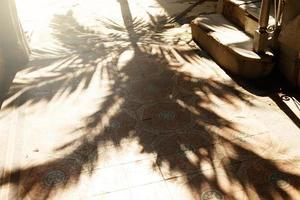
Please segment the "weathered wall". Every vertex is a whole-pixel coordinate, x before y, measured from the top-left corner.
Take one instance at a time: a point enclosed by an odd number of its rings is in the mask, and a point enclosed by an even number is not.
[[[300,0],[286,0],[286,5],[284,10],[282,30],[279,37],[279,44],[280,48],[279,59],[279,68],[290,82],[295,86],[300,87],[300,61],[299,63],[300,55],[299,57],[300,49]]]
[[[12,79],[17,70],[27,62],[29,56],[29,52],[27,44],[18,18],[15,4],[14,0],[1,0],[0,3],[0,64],[0,104],[6,90],[7,90]]]
[[[289,22],[300,14],[300,1],[298,0],[286,0],[285,2],[285,6],[284,10],[286,11],[284,15],[283,16],[283,26],[284,26],[289,23]]]
[[[4,72],[4,60],[3,55],[1,49],[0,50],[0,87],[2,85]],[[1,93],[1,89],[0,91]]]

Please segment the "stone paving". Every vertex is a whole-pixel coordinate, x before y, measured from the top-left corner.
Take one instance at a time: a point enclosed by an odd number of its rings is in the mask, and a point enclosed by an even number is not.
[[[0,154],[2,158],[0,164],[0,199],[60,199],[74,199],[108,200],[117,199],[211,200],[300,199],[300,131],[296,123],[268,96],[257,95],[238,84],[191,41],[190,27],[187,23],[190,19],[202,13],[215,12],[216,3],[210,0],[192,7],[197,1],[163,0],[113,0],[109,1],[83,0],[60,1],[56,0],[30,0],[26,2],[19,0],[18,5],[23,25],[29,36],[32,49],[32,57],[27,67],[17,73],[0,113]]]

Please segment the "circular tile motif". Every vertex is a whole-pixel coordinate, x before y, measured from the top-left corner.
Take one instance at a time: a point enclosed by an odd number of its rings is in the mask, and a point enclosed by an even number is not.
[[[21,174],[21,182],[25,189],[28,189],[33,183],[36,184],[36,190],[49,190],[49,187],[53,187],[61,184],[68,181],[73,181],[71,176],[77,176],[80,172],[81,168],[80,164],[77,159],[69,158],[71,159],[57,159],[57,161],[49,163],[50,164],[40,166],[32,169],[32,170],[23,174]]]
[[[112,130],[116,130],[120,128],[121,127],[121,123],[117,121],[112,121],[111,123],[110,121],[108,128]]]
[[[176,113],[173,111],[161,111],[160,113],[159,111],[158,117],[162,120],[167,120],[165,121],[174,120],[176,116]]]
[[[208,190],[204,192],[203,192],[201,196],[201,200],[223,200],[224,198],[222,193],[217,190]]]
[[[66,175],[63,171],[59,170],[53,170],[48,172],[47,172],[45,176],[44,177],[43,181],[46,186],[51,187],[58,185],[62,183],[66,180]]]
[[[176,103],[160,102],[162,103],[157,103],[148,105],[143,107],[141,110],[141,128],[142,128],[149,131],[176,131],[183,130],[191,126],[191,113],[187,110],[181,106]]]
[[[77,179],[80,175],[82,168],[80,164],[76,160],[72,158],[64,159],[57,158],[57,159],[44,165],[39,165],[41,166],[34,167],[29,171],[20,174],[20,193],[26,194],[26,199],[41,199],[45,199],[49,198],[49,195],[56,195],[56,191],[62,186],[67,183],[73,183],[77,181]]]

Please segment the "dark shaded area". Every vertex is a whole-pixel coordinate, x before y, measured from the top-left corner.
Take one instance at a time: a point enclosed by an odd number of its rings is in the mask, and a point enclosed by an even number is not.
[[[287,114],[287,115],[294,123],[296,125],[300,128],[300,120],[296,113],[300,113],[300,95],[294,91],[282,91],[284,92],[277,93],[270,95],[270,97],[278,106],[283,111]],[[294,104],[296,108],[294,112],[286,103],[289,103],[287,102],[292,102],[292,104]]]
[[[300,113],[300,95],[298,90],[289,83],[277,69],[275,69],[272,74],[265,78],[251,81],[252,80],[244,80],[238,77],[231,75],[232,78],[241,86],[246,90],[256,95],[261,96],[267,96],[271,98],[277,105],[294,123],[294,124],[300,128],[300,120],[296,113]],[[286,104],[291,102],[294,106],[296,110],[293,110]]]
[[[100,70],[101,79],[107,76],[111,82],[108,95],[97,111],[83,119],[85,125],[72,133],[84,132],[85,134],[76,140],[57,148],[55,154],[69,148],[73,149],[67,155],[49,162],[26,168],[6,172],[4,177],[0,178],[0,186],[10,184],[22,187],[18,195],[19,198],[32,197],[36,199],[48,199],[51,195],[77,184],[82,173],[88,172],[92,175],[96,169],[96,165],[101,159],[98,149],[113,141],[114,147],[119,147],[123,139],[132,139],[138,141],[142,148],[141,153],[155,153],[157,157],[156,163],[160,166],[166,162],[170,167],[170,172],[178,172],[187,177],[186,185],[195,194],[195,198],[200,199],[203,194],[203,188],[209,187],[229,199],[237,199],[231,191],[227,191],[216,177],[209,178],[200,172],[200,164],[204,161],[210,163],[212,171],[216,174],[219,168],[223,168],[231,184],[239,183],[249,199],[257,199],[258,195],[262,199],[292,199],[282,188],[293,187],[299,190],[300,184],[300,179],[289,171],[285,171],[278,166],[278,162],[264,159],[250,150],[237,145],[234,140],[230,140],[233,133],[240,134],[236,124],[211,108],[214,98],[237,107],[236,102],[241,102],[252,105],[247,96],[239,90],[234,82],[227,82],[210,78],[200,78],[180,71],[180,63],[176,60],[179,56],[187,62],[194,62],[192,55],[197,53],[201,56],[203,52],[195,50],[184,50],[176,48],[167,48],[162,34],[164,30],[162,22],[154,16],[150,16],[151,23],[132,17],[127,0],[119,0],[121,10],[125,26],[116,23],[108,19],[100,21],[102,25],[115,32],[108,35],[102,35],[80,25],[73,16],[71,11],[66,15],[55,16],[52,26],[55,38],[62,44],[62,49],[53,49],[35,50],[29,71],[41,70],[55,63],[50,75],[38,77],[26,83],[16,84],[10,89],[9,98],[22,91],[20,95],[11,101],[8,107],[18,107],[28,103],[33,104],[43,100],[51,101],[53,97],[59,93],[71,94],[83,83],[83,89],[87,89],[95,73]],[[120,69],[116,68],[119,56],[129,49],[134,52],[133,58]],[[121,100],[120,110],[109,117],[107,125],[103,122],[105,117],[111,108],[115,106]],[[226,150],[230,150],[235,153],[227,157],[222,154],[219,149],[223,144]],[[197,162],[191,162],[186,152],[192,152],[197,158]],[[285,181],[285,185],[278,185],[278,181]],[[56,179],[51,179],[52,172],[56,174]],[[42,92],[49,90],[46,95]]]
[[[0,109],[2,105],[2,104],[6,97],[6,94],[14,78],[17,71],[17,69],[15,70],[11,70],[7,71],[7,70],[3,73],[0,75],[6,78],[2,78],[2,80],[0,82]],[[3,67],[7,68],[11,68],[6,65],[6,66]]]

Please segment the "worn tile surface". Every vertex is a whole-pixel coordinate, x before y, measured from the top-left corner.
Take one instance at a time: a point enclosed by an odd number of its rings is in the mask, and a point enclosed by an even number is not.
[[[0,200],[24,199],[33,200],[47,199],[136,200],[193,200],[226,199],[243,200],[300,199],[300,141],[299,120],[284,112],[283,105],[291,106],[295,116],[299,116],[299,105],[288,100],[279,105],[275,94],[260,95],[228,75],[204,52],[191,41],[189,20],[200,14],[214,12],[216,3],[208,0],[191,8],[198,1],[190,0],[112,0],[108,1],[90,0],[30,0],[24,1],[18,0],[17,4],[24,28],[29,37],[32,50],[31,61],[16,76],[0,112]]]

